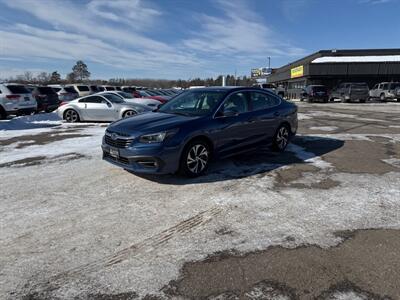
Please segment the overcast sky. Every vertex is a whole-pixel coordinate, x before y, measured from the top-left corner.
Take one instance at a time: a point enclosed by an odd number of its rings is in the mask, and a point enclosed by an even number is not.
[[[266,66],[269,55],[273,67],[278,67],[303,56],[322,49],[361,48],[400,48],[399,0],[205,0],[90,0],[0,0],[0,78],[11,76],[30,70],[34,72],[58,70],[62,75],[68,74],[77,59],[85,60],[92,74],[92,78],[164,78],[169,79],[217,76],[221,74],[232,74],[237,70],[238,75],[250,75],[250,68]]]

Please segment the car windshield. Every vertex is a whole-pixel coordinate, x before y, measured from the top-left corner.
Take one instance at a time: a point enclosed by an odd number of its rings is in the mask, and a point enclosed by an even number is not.
[[[312,90],[315,92],[326,92],[327,90],[325,86],[315,86],[311,88],[313,89]]]
[[[352,83],[351,86],[352,89],[368,89],[368,87],[366,83]]]
[[[125,101],[121,98],[118,96],[114,94],[103,94],[102,96],[109,100],[110,102],[118,104],[120,103],[124,103]]]
[[[394,90],[395,89],[400,88],[400,83],[393,83],[390,85],[390,89]]]
[[[216,107],[220,101],[226,93],[226,91],[194,91],[192,90],[184,92],[160,107],[159,112],[192,116],[203,116],[211,113]]]
[[[124,92],[117,92],[117,94],[126,99],[130,99],[134,98],[132,95],[132,94]]]

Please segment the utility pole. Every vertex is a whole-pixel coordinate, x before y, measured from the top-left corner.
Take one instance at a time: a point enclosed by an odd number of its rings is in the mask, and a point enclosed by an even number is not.
[[[268,56],[268,69],[270,69],[270,66],[271,58],[272,57]]]

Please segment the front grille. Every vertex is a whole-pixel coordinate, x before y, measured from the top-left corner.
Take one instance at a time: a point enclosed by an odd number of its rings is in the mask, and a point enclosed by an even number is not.
[[[120,163],[128,165],[129,163],[129,159],[124,157],[121,157],[121,156],[117,158],[109,155],[108,153],[104,153],[104,156],[107,158]]]
[[[112,139],[111,136],[105,135],[105,143],[110,146],[118,148],[125,148],[129,147],[129,146],[133,141],[133,139],[121,139],[123,138]]]

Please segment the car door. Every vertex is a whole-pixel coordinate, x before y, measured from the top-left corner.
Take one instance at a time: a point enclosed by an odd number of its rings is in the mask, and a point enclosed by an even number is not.
[[[379,84],[376,84],[370,91],[370,97],[375,98],[379,96],[377,96],[377,92],[379,85]]]
[[[106,121],[111,120],[113,119],[113,115],[114,109],[113,111],[112,106],[107,100],[100,96],[89,96],[83,99],[82,98],[84,105],[83,110],[87,120],[98,121]]]
[[[235,92],[227,97],[216,114],[214,119],[217,123],[218,130],[212,134],[215,136],[213,138],[216,142],[215,148],[222,156],[227,155],[241,148],[243,148],[252,143],[254,139],[254,135],[251,129],[250,121],[252,116],[249,110],[249,105],[248,92],[239,91],[241,92]]]
[[[252,91],[254,92],[250,92],[250,107],[252,116],[250,120],[250,129],[254,138],[254,142],[257,143],[263,141],[271,141],[274,135],[277,128],[281,122],[282,117],[281,112],[279,108],[281,101],[278,97],[270,94],[257,91]]]

